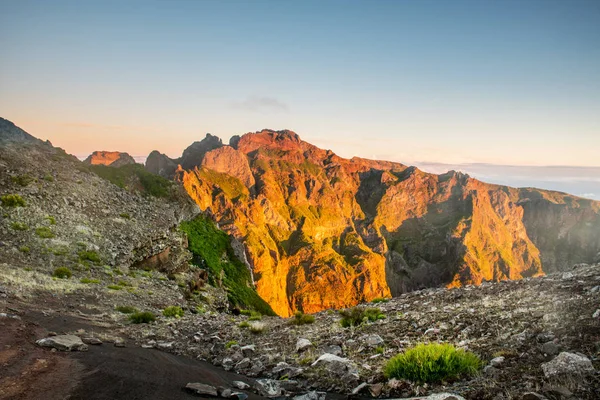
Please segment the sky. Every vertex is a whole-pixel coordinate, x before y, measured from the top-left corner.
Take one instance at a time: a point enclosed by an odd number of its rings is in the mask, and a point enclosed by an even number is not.
[[[155,149],[177,158],[183,149],[209,132],[227,141],[230,136],[265,129],[292,129],[305,140],[345,157],[357,156],[397,161],[434,170],[458,166],[477,177],[490,176],[516,186],[520,180],[544,188],[555,173],[559,182],[597,182],[568,189],[586,197],[600,198],[597,180],[600,161],[600,0],[460,1],[432,0],[212,1],[58,1],[0,0],[0,114],[29,132],[82,157],[96,150],[118,150],[142,157]]]

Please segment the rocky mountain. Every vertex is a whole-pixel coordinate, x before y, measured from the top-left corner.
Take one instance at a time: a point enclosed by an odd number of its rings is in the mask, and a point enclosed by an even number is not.
[[[127,153],[120,152],[102,151],[95,151],[89,156],[83,162],[88,165],[102,165],[114,167],[119,167],[125,165],[132,164],[136,163],[134,158]]]
[[[89,162],[83,162],[46,142],[40,141],[6,120],[0,120],[0,261],[6,275],[0,274],[0,279],[13,280],[27,268],[41,286],[57,268],[64,268],[80,279],[110,286],[116,290],[133,289],[122,275],[136,276],[141,271],[159,273],[179,284],[176,295],[192,296],[190,301],[198,301],[196,293],[208,280],[223,291],[231,306],[258,309],[265,314],[273,314],[271,310],[255,292],[244,254],[237,251],[238,242],[218,229],[210,218],[202,215],[200,210],[179,185],[146,171],[142,165],[128,162],[126,153],[96,152]],[[212,243],[211,248],[203,247],[203,243]],[[228,307],[225,300],[219,307]],[[210,257],[214,251],[219,256]]]
[[[349,306],[378,297],[396,296],[411,290],[442,285],[455,286],[536,276],[564,269],[581,262],[592,262],[600,250],[600,203],[561,193],[528,188],[520,189],[484,183],[454,170],[438,176],[397,163],[356,158],[345,159],[301,140],[295,132],[265,130],[232,138],[228,147],[211,135],[187,148],[179,160],[171,160],[155,153],[149,169],[168,177],[173,174],[199,206],[213,214],[221,227],[244,243],[259,294],[283,317],[299,310],[310,312]]]

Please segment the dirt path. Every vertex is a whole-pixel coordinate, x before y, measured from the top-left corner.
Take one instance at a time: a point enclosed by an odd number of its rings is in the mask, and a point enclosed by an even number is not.
[[[51,331],[59,334],[79,329],[98,330],[98,326],[92,326],[84,317],[80,318],[58,314],[46,316],[39,312],[16,310],[20,318],[0,317],[0,399],[6,400],[121,399],[133,400],[191,399],[196,398],[182,389],[189,382],[199,382],[215,386],[231,387],[231,381],[240,380],[251,383],[249,378],[226,372],[207,363],[152,349],[145,349],[128,344],[128,348],[116,347],[109,343],[98,346],[91,346],[88,352],[61,353],[39,348],[34,341],[45,336]],[[250,400],[263,398],[247,391]]]

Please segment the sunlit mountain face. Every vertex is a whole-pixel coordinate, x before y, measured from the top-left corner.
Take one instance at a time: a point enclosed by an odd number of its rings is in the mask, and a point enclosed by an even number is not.
[[[600,248],[600,203],[563,193],[530,188],[515,188],[483,182],[464,173],[452,171],[437,175],[398,163],[357,158],[346,159],[301,140],[295,132],[265,130],[232,138],[228,146],[211,135],[189,147],[179,159],[173,160],[155,151],[147,158],[146,169],[180,181],[201,208],[214,216],[222,228],[245,243],[258,292],[279,315],[287,316],[298,310],[309,312],[349,306],[378,297],[395,296],[407,291],[434,286],[454,287],[491,280],[520,279],[568,268],[575,263],[592,261]]]

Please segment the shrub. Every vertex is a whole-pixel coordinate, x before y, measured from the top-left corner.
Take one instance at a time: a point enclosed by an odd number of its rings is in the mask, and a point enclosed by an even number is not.
[[[230,340],[232,341],[227,342],[225,346],[226,349],[230,349],[233,346],[238,344],[238,342],[234,340]]]
[[[24,253],[28,253],[30,252],[30,248],[27,246],[22,246],[19,248],[20,252]]]
[[[133,314],[138,312],[138,311],[135,307],[131,306],[122,306],[124,305],[115,307],[115,310],[122,313],[127,314]]]
[[[261,313],[256,311],[252,311],[248,319],[250,321],[259,321],[262,319],[262,315]]]
[[[69,268],[65,267],[59,267],[54,270],[52,276],[62,279],[67,279],[71,278],[72,274],[71,270]]]
[[[46,227],[37,227],[35,231],[36,235],[41,238],[51,238],[55,237],[55,235],[50,228]]]
[[[81,250],[78,254],[80,260],[83,261],[90,261],[96,263],[102,262],[101,261],[101,259],[97,252],[92,250],[92,251]]]
[[[28,229],[28,227],[26,224],[18,222],[14,222],[11,224],[11,228],[14,230],[20,231],[24,231]]]
[[[3,206],[8,207],[25,207],[26,204],[25,201],[20,195],[16,194],[8,194],[1,197],[0,196],[0,200]]]
[[[313,315],[305,314],[300,311],[299,311],[297,312],[296,312],[294,317],[291,321],[292,324],[297,325],[302,325],[311,324],[315,322],[315,318]]]
[[[47,216],[46,218],[49,222],[51,225],[55,225],[56,223],[56,221],[54,217],[52,216]]]
[[[128,213],[122,213],[120,214],[119,214],[121,218],[128,219],[132,218],[131,217]]]
[[[47,174],[44,176],[44,180],[49,182],[53,182],[54,181],[54,177],[52,175],[48,174]]]
[[[379,308],[365,308],[356,307],[346,310],[342,310],[338,313],[343,317],[340,322],[343,327],[359,326],[364,323],[374,322],[380,319],[385,319],[385,315],[381,311]]]
[[[34,181],[34,178],[28,175],[22,175],[20,176],[12,177],[11,180],[15,183],[19,185],[24,187],[29,185],[30,183]]]
[[[107,288],[113,290],[122,290],[123,288],[123,287],[119,285],[111,284],[112,285],[108,285]]]
[[[240,310],[240,313],[241,315],[250,316],[252,315],[252,311],[250,310]]]
[[[130,315],[129,318],[130,321],[135,324],[147,323],[154,322],[155,320],[155,315],[150,312],[146,311],[144,312],[137,312]]]
[[[181,307],[177,306],[169,306],[163,310],[163,315],[166,317],[170,317],[179,318],[183,317],[184,313],[183,309]]]
[[[99,284],[100,282],[100,280],[99,279],[81,278],[80,281],[81,283],[88,284]]]
[[[420,383],[428,383],[437,382],[475,374],[481,366],[481,362],[478,356],[473,353],[458,349],[450,344],[443,344],[434,343],[430,344],[420,344],[390,359],[385,366],[384,373],[387,378],[405,379]]]

